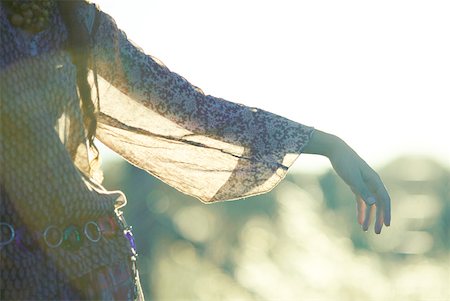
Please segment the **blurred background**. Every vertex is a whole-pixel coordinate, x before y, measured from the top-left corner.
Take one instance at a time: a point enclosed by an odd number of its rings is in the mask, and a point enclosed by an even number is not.
[[[146,297],[150,300],[249,300],[437,300],[450,300],[450,242],[449,238],[450,208],[450,171],[430,158],[404,156],[392,161],[378,169],[392,197],[392,226],[384,228],[381,235],[375,235],[372,228],[364,233],[356,221],[355,203],[351,192],[332,170],[318,174],[291,172],[283,182],[268,194],[236,201],[206,205],[177,191],[121,160],[110,160],[105,163],[105,186],[111,189],[122,189],[128,197],[128,203],[124,210],[127,220],[133,227],[138,249],[141,279]]]
[[[379,172],[391,195],[393,202],[392,226],[375,236],[372,229],[363,233],[356,221],[354,198],[350,191],[330,168],[327,160],[317,156],[301,155],[284,181],[270,193],[238,201],[207,205],[183,195],[103,149],[105,184],[109,189],[122,189],[128,197],[125,214],[134,231],[137,240],[141,278],[146,297],[153,300],[414,300],[450,300],[450,143],[448,139],[450,88],[450,40],[448,36],[450,1],[382,0],[378,1],[212,0],[95,0],[104,11],[112,15],[131,40],[209,94],[270,111],[297,121],[337,135],[346,141]]]

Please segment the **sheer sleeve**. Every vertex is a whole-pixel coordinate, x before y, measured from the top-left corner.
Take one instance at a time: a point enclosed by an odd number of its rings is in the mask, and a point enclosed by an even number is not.
[[[172,72],[157,59],[147,54],[131,42],[123,32],[119,30],[111,17],[100,11],[98,15],[98,24],[94,36],[94,55],[93,66],[97,71],[99,80],[100,102],[100,111],[97,138],[103,143],[133,164],[143,169],[177,189],[206,202],[235,199],[266,192],[273,188],[285,175],[308,141],[314,129],[262,110],[245,106],[207,95],[178,74]]]

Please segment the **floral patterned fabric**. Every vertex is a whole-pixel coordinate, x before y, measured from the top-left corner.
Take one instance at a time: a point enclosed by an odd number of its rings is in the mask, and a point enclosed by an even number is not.
[[[145,170],[181,191],[206,202],[211,202],[241,198],[265,192],[273,188],[283,177],[309,140],[314,129],[264,111],[206,95],[199,89],[130,42],[111,17],[97,9],[93,4],[84,3],[76,13],[92,34],[92,58],[89,65],[99,76],[100,110],[97,138],[128,161]],[[50,28],[33,35],[11,26],[0,2],[0,183],[3,191],[0,195],[0,218],[14,225],[23,224],[29,229],[41,231],[49,224],[64,226],[80,219],[91,219],[112,214],[127,202],[121,192],[105,190],[92,176],[76,82],[76,70],[66,49],[67,31],[56,8],[50,17]],[[113,266],[129,255],[129,247],[123,238],[111,241],[101,241],[96,245],[88,244],[79,250],[69,252],[60,248],[33,255],[7,246],[1,249],[0,280],[20,279],[42,296],[51,296],[65,280],[72,281],[102,267]],[[6,212],[5,203],[12,207]],[[14,267],[4,266],[14,262]]]
[[[234,103],[207,95],[177,74],[172,72],[158,60],[148,55],[128,40],[125,34],[117,28],[113,19],[104,13],[100,13],[100,24],[94,39],[94,62],[101,79],[101,110],[98,139],[132,163],[145,170],[183,192],[198,198],[204,202],[210,202],[240,198],[265,192],[273,188],[285,175],[288,169],[300,153],[312,134],[313,129],[268,112]]]

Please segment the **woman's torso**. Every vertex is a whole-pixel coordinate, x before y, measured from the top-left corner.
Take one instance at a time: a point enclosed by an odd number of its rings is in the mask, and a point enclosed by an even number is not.
[[[120,192],[109,193],[100,186],[94,185],[88,178],[89,162],[82,117],[76,83],[76,67],[72,64],[70,55],[64,48],[67,37],[66,29],[57,13],[53,15],[48,29],[33,36],[10,25],[5,12],[0,3],[0,186],[0,221],[19,229],[25,228],[28,233],[42,232],[50,225],[55,225],[63,230],[72,224],[95,220],[99,217],[115,215],[115,203],[124,198]],[[106,266],[130,256],[130,248],[123,234],[93,242],[85,239],[78,248],[70,250],[62,247],[50,248],[40,241],[38,249],[21,248],[16,241],[0,247],[2,284],[7,288],[22,291],[30,296],[39,292],[40,296],[53,297],[61,279],[75,279],[101,266]],[[94,18],[92,12],[87,18]]]

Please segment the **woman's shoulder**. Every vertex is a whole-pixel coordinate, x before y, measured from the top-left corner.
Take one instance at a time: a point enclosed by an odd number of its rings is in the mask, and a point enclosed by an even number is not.
[[[94,26],[95,21],[97,14],[99,10],[98,6],[94,3],[87,1],[80,1],[80,3],[77,8],[77,13],[78,17],[85,25],[89,32],[91,32]]]
[[[82,23],[84,23],[90,34],[96,34],[98,28],[102,29],[99,31],[106,32],[113,31],[117,30],[117,26],[114,18],[109,15],[103,11],[101,9],[96,3],[90,2],[86,0],[82,0],[79,5],[77,9],[77,13]]]

